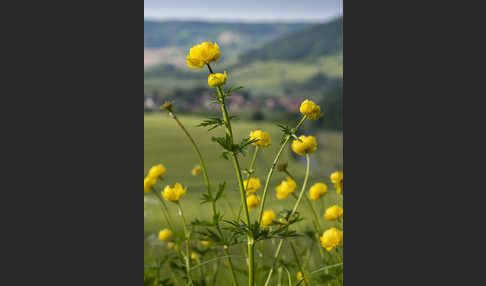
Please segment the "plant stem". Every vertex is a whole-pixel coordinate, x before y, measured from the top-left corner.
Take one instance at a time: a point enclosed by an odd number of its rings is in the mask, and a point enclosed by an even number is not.
[[[187,130],[179,120],[177,116],[173,112],[169,112],[169,115],[175,120],[178,125],[183,131],[190,142],[199,159],[205,183],[207,187],[207,191],[210,198],[213,198],[210,185],[210,182],[204,160],[201,154],[197,145],[190,134]],[[236,275],[234,271],[232,261],[229,255],[229,251],[227,248],[223,247],[224,252],[227,257],[227,261],[231,272],[233,283],[235,286],[239,286],[238,281],[237,283]],[[224,240],[224,236],[219,223],[219,220],[215,220],[216,229],[221,238]],[[210,201],[213,218],[215,217],[217,213],[215,204],[215,200]]]
[[[254,171],[254,167],[256,160],[257,154],[259,150],[259,146],[255,146],[255,150],[252,157],[249,168],[249,172],[247,178],[247,188],[245,188],[245,192],[249,191],[248,190],[247,191],[249,183],[249,182]],[[241,203],[240,206],[238,214],[237,221],[239,221],[241,216],[241,213],[243,206]]]
[[[249,229],[250,226],[250,220],[248,208],[246,201],[246,199],[241,170],[238,159],[235,152],[231,152],[231,155],[237,177],[240,193],[242,204],[243,202],[245,220]],[[217,89],[219,95],[220,103],[221,108],[226,129],[226,134],[229,136],[232,147],[234,143],[234,139],[230,120],[229,119],[228,112],[226,107],[225,102],[224,92],[221,86],[218,86]],[[247,238],[248,242],[249,262],[249,286],[254,286],[254,239],[248,234]],[[208,68],[211,74],[213,72],[209,64],[208,63]]]
[[[184,231],[186,243],[186,258],[185,256],[186,272],[188,277],[189,283],[189,285],[193,285],[192,279],[191,277],[191,273],[190,258],[191,260],[190,253],[190,247],[189,242],[190,238],[190,234],[187,228],[187,226],[184,214],[181,206],[179,202],[176,203],[179,209],[179,213],[181,216],[183,221]]]
[[[160,202],[162,206],[161,210],[169,226],[169,229],[173,232],[175,233],[175,229],[173,226],[172,219],[168,210],[167,206],[164,201],[158,194],[155,190],[156,189],[152,189],[153,192],[155,196]],[[183,259],[183,256],[179,246],[179,244],[180,243],[176,242],[177,248],[178,249],[177,252],[180,258]]]
[[[289,243],[291,247],[292,251],[296,261],[296,263],[299,269],[302,274],[303,277],[304,275],[304,270],[301,264],[300,263],[294,244],[290,239],[289,242]],[[304,279],[304,282],[307,286],[308,284],[308,283],[307,279]]]
[[[276,156],[268,173],[264,188],[261,202],[258,217],[258,222],[261,223],[261,221],[267,194],[270,182],[274,171],[280,157],[283,151],[287,145],[291,138],[291,137],[292,136],[288,135],[281,147]],[[306,119],[308,117],[304,116],[297,125],[294,129],[295,132],[297,132]]]
[[[301,201],[305,193],[305,191],[308,181],[310,174],[310,155],[306,153],[306,167],[305,176],[301,191],[297,200],[289,216],[290,219],[295,213],[300,204]],[[268,286],[272,275],[273,273],[274,267],[279,256],[281,248],[285,240],[281,240],[278,245],[277,250],[275,254],[273,263],[264,286]]]
[[[161,210],[172,232],[176,231],[175,230],[172,223],[172,220],[168,211],[168,209],[163,199],[160,197],[155,189],[152,189],[154,195],[160,202],[162,206]]]

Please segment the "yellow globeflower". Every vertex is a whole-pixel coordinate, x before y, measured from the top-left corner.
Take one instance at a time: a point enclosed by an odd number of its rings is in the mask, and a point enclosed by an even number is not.
[[[304,279],[304,277],[303,273],[299,271],[297,274],[297,281],[300,281]],[[310,280],[307,278],[305,278],[305,281],[307,282]]]
[[[323,247],[328,251],[330,251],[339,245],[342,245],[343,240],[343,236],[342,231],[339,230],[335,228],[331,228],[327,230],[326,230],[320,238],[322,247]]]
[[[165,200],[172,202],[178,202],[185,194],[187,190],[187,187],[185,188],[184,189],[180,183],[176,183],[173,189],[168,185],[167,185],[162,192],[162,194]]]
[[[208,78],[208,85],[211,87],[215,87],[220,86],[225,84],[227,79],[227,74],[225,70],[224,73],[225,74],[218,73],[214,73],[209,75]]]
[[[194,253],[191,254],[191,259],[195,260],[200,256],[198,254]]]
[[[323,115],[320,110],[320,106],[316,105],[313,101],[305,99],[307,100],[303,101],[300,107],[300,111],[302,114],[307,116],[308,118],[312,120],[316,120],[317,119]]]
[[[291,147],[294,152],[300,155],[304,155],[314,153],[317,149],[317,143],[315,137],[311,136],[305,137],[307,136],[301,136],[299,137],[300,141],[295,139],[292,143]]]
[[[259,205],[260,201],[260,197],[258,195],[252,194],[251,195],[247,197],[247,205],[249,210],[251,210],[255,208]]]
[[[268,147],[270,144],[270,137],[269,133],[265,132],[261,130],[255,130],[250,133],[250,140],[257,139],[259,140],[253,143],[252,144],[252,145],[257,146]]]
[[[201,243],[206,246],[209,247],[213,245],[213,242],[209,240],[201,240]]]
[[[160,164],[153,166],[149,171],[147,177],[149,177],[157,179],[161,178],[165,173],[166,169],[165,168],[162,164]]]
[[[276,194],[277,198],[281,200],[286,198],[295,190],[297,185],[296,182],[289,177],[287,177],[285,181],[284,179],[276,188]]]
[[[259,178],[250,178],[248,182],[248,180],[244,180],[243,184],[245,188],[247,194],[255,192],[261,188],[261,183]]]
[[[144,191],[145,193],[150,192],[155,185],[156,183],[156,179],[151,177],[146,177],[144,180]]]
[[[264,211],[261,222],[262,227],[266,227],[272,224],[276,217],[275,212],[271,210]]]
[[[201,167],[200,165],[196,165],[191,171],[191,174],[194,176],[199,175],[201,172]]]
[[[331,181],[334,185],[338,194],[342,194],[343,180],[343,172],[335,171],[337,172],[332,173],[330,177]]]
[[[166,228],[166,229],[161,230],[159,233],[159,240],[162,241],[166,241],[170,240],[173,234],[172,231]]]
[[[190,49],[190,51],[187,56],[186,61],[189,67],[196,68],[203,68],[207,64],[218,61],[221,55],[219,48],[218,43],[204,42],[203,43],[196,45]]]
[[[331,220],[336,220],[342,217],[343,215],[343,209],[339,206],[337,204],[326,209],[324,216],[326,220],[333,221]]]
[[[326,184],[322,183],[316,183],[310,188],[309,193],[311,199],[313,200],[317,200],[322,197],[326,195],[327,193],[328,188]]]

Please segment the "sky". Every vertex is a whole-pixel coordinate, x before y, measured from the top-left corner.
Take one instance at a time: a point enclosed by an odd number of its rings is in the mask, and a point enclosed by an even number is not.
[[[342,4],[343,0],[239,0],[212,0],[208,1],[196,0],[144,0],[144,18],[154,20],[201,20],[214,21],[237,22],[325,22],[342,14]]]

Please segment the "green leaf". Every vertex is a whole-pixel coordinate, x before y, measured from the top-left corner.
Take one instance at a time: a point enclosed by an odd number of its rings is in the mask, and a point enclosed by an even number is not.
[[[218,192],[217,193],[214,199],[215,202],[223,196],[226,186],[226,181],[225,181],[221,184],[219,184]]]
[[[206,119],[195,127],[211,127],[207,130],[210,131],[220,126],[222,126],[224,125],[224,121],[219,118],[210,118]]]

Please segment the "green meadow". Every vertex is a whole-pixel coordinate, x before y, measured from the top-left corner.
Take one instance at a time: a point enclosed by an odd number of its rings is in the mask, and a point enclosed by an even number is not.
[[[200,204],[201,195],[206,189],[202,175],[192,176],[191,169],[198,164],[198,160],[186,137],[173,120],[164,112],[144,115],[144,176],[152,165],[162,163],[167,169],[163,183],[157,185],[156,189],[160,191],[166,184],[173,185],[178,182],[188,187],[187,195],[180,201],[188,220],[196,218],[207,220],[211,218],[210,204]],[[232,162],[220,158],[221,148],[211,140],[211,136],[221,136],[224,129],[219,128],[209,132],[203,127],[195,127],[204,119],[200,117],[179,116],[181,121],[192,135],[197,143],[206,162],[213,189],[216,190],[218,184],[227,181],[225,199],[218,201],[218,209],[230,219],[238,210],[240,198]],[[328,176],[342,164],[342,134],[334,131],[321,131],[316,134],[308,134],[304,130],[298,134],[314,135],[318,140],[318,151],[311,156],[312,171],[309,186],[317,182],[325,182],[329,187],[328,195],[322,199],[313,203],[320,217],[320,222],[324,228],[334,226],[334,222],[326,222],[322,216],[326,207],[339,202]],[[162,214],[159,203],[151,193],[144,196],[144,259],[146,265],[154,262],[169,251],[157,238],[158,231],[167,226]],[[279,146],[281,135],[279,128],[274,124],[266,122],[234,121],[233,128],[236,140],[240,140],[248,136],[251,130],[261,129],[270,133],[272,142],[270,147],[260,149],[256,163],[256,172],[254,176],[260,178],[263,186],[268,171]],[[296,201],[291,197],[279,201],[275,196],[275,187],[286,177],[283,173],[275,172],[270,187],[265,209],[272,209],[277,213],[285,208],[290,209]],[[304,176],[304,161],[293,156],[289,146],[284,152],[279,162],[289,162],[288,170],[296,179],[298,186],[296,192],[299,192]],[[294,226],[295,229],[308,230],[311,226],[311,215],[304,202],[298,210],[305,219]],[[261,244],[259,252],[270,264],[274,247],[265,247]],[[248,167],[254,147],[249,146],[246,156],[240,158],[240,163],[243,169]],[[174,204],[167,203],[175,223],[181,228],[177,231],[182,233],[181,223]],[[238,264],[244,260],[238,261],[237,255],[243,256],[241,247],[233,246],[231,251],[235,254],[235,259]],[[303,254],[307,247],[314,247],[318,253],[318,245],[310,244],[298,245]],[[228,272],[221,272],[219,279],[230,283]],[[255,220],[257,209],[250,211],[250,216]],[[283,252],[283,257],[289,256],[288,250]],[[261,195],[261,188],[257,193]]]

